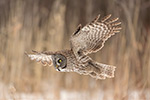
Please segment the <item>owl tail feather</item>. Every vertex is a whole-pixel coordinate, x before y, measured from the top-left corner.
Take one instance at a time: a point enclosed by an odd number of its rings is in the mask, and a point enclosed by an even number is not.
[[[95,62],[94,67],[95,67],[93,71],[93,72],[90,73],[90,76],[97,79],[101,79],[112,78],[114,77],[115,68],[117,68],[115,66],[103,64]]]

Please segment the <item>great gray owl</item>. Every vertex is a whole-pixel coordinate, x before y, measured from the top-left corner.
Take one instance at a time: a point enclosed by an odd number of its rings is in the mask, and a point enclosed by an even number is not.
[[[93,78],[100,79],[110,78],[114,77],[114,72],[116,67],[111,65],[102,64],[95,61],[91,59],[88,55],[88,54],[96,52],[102,48],[103,47],[106,40],[116,33],[120,32],[121,26],[120,27],[121,22],[118,22],[118,18],[112,19],[110,19],[111,15],[109,15],[105,17],[99,21],[98,20],[100,16],[99,14],[94,20],[82,28],[80,24],[77,29],[73,34],[70,39],[71,47],[72,48],[68,50],[64,50],[55,52],[51,52],[47,51],[41,52],[33,51],[34,54],[28,54],[26,53],[28,57],[32,60],[35,60],[42,63],[44,65],[49,65],[51,66],[53,64],[56,70],[62,72],[76,72],[80,74],[89,75],[93,77]]]

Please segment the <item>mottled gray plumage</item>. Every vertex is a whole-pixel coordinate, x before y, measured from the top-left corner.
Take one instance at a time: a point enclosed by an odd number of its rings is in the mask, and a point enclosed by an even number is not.
[[[114,77],[115,66],[108,65],[99,63],[93,60],[88,56],[87,55],[98,51],[103,47],[106,40],[116,33],[120,32],[121,27],[119,26],[121,23],[122,22],[117,22],[118,18],[112,19],[110,20],[111,15],[106,16],[106,17],[99,21],[98,20],[100,16],[99,14],[92,22],[82,28],[80,24],[77,29],[70,38],[71,48],[70,50],[59,51],[55,52],[43,52],[39,53],[35,51],[34,50],[34,54],[28,54],[26,55],[32,59],[30,60],[34,60],[39,61],[44,65],[52,65],[52,62],[57,71],[66,72],[76,72],[80,74],[89,75],[93,77],[93,78],[100,79],[110,78]]]

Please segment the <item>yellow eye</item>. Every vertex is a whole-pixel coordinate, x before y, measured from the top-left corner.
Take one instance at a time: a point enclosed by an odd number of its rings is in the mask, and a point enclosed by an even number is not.
[[[56,68],[58,68],[58,65],[56,65]]]
[[[63,61],[61,60],[60,58],[58,61],[59,63]]]

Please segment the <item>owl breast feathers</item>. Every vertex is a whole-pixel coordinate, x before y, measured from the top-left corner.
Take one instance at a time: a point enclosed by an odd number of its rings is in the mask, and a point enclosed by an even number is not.
[[[111,65],[102,64],[97,62],[93,60],[87,55],[98,51],[103,47],[106,40],[116,33],[119,33],[121,29],[121,22],[118,22],[118,18],[112,19],[110,19],[111,15],[109,15],[98,21],[100,16],[99,14],[94,20],[82,28],[81,24],[79,25],[77,29],[73,34],[70,39],[71,45],[71,49],[54,52],[45,51],[40,53],[33,50],[34,54],[26,54],[31,60],[35,60],[42,63],[44,65],[53,65],[57,71],[64,72],[76,72],[80,74],[93,76],[93,78],[100,79],[110,78],[114,77],[114,72],[116,67]]]

